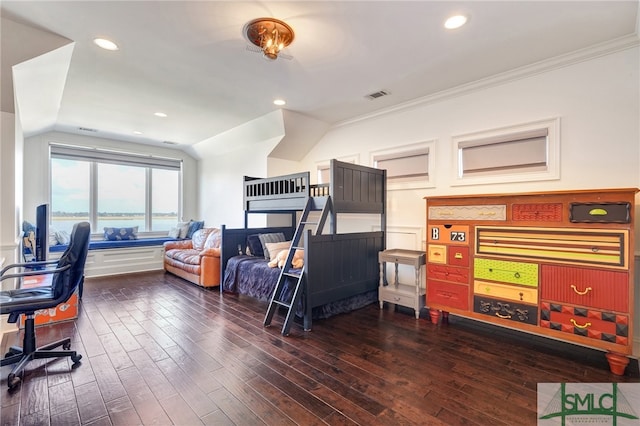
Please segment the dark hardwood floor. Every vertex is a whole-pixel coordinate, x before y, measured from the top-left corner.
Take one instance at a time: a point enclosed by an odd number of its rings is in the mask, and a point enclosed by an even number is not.
[[[267,303],[199,288],[161,271],[87,280],[78,320],[37,328],[39,345],[68,335],[72,337],[72,347],[84,355],[80,366],[72,370],[70,360],[34,360],[27,369],[23,383],[13,393],[7,390],[6,377],[10,367],[2,367],[1,394],[1,425],[152,425],[156,424],[275,425],[357,424],[364,425],[536,425],[536,385],[541,382],[640,382],[637,360],[633,360],[623,377],[610,374],[603,353],[452,317],[449,326],[431,325],[426,310],[418,321],[411,311],[373,304],[356,312],[314,322],[313,331],[306,333],[296,323],[289,337],[279,335],[280,318],[275,318],[273,328],[261,326]],[[2,339],[3,353],[9,345],[19,343],[20,333],[9,333]]]

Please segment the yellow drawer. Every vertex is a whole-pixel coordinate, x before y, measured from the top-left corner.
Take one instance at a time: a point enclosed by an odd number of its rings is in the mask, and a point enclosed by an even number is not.
[[[493,297],[499,299],[504,299],[531,304],[538,304],[538,292],[537,288],[525,287],[485,282],[483,281],[474,281],[474,295],[483,295]]]
[[[474,278],[484,279],[501,282],[515,284],[525,285],[534,287],[538,287],[538,281],[539,269],[538,264],[487,259],[474,258]]]
[[[443,245],[435,245],[431,244],[428,246],[427,253],[428,261],[432,263],[447,264],[447,247]]]
[[[501,227],[478,226],[476,230],[476,253],[478,254],[533,258],[565,263],[585,264],[623,268],[628,269],[627,263],[629,248],[629,237],[628,230],[612,229],[535,228]]]

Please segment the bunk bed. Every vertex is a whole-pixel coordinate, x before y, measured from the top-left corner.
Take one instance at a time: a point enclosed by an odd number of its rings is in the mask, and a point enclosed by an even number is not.
[[[286,241],[290,241],[298,226],[297,217],[311,198],[317,207],[329,202],[332,206],[325,231],[318,235],[310,230],[306,231],[304,237],[304,293],[295,314],[303,319],[305,331],[311,329],[312,318],[318,319],[359,308],[378,301],[377,293],[379,278],[378,253],[385,249],[386,211],[386,171],[339,161],[330,160],[330,183],[320,185],[310,185],[310,172],[299,173],[269,178],[244,177],[244,195],[245,227],[236,229],[221,226],[221,280],[220,291],[247,295],[266,301],[273,293],[281,268],[270,268],[265,259],[246,254],[248,237],[261,234],[282,233]],[[336,233],[338,214],[365,214],[379,217],[379,231]],[[274,213],[290,215],[291,226],[248,228],[249,215],[253,213]]]

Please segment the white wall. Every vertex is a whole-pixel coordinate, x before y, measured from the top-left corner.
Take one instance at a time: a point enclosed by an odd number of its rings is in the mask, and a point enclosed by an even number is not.
[[[358,154],[362,164],[370,165],[371,151],[436,139],[436,169],[431,172],[436,187],[427,189],[390,191],[388,198],[388,226],[422,227],[426,225],[424,196],[481,193],[493,193],[640,186],[638,170],[640,166],[639,95],[639,51],[637,47],[507,83],[423,104],[335,127],[314,147],[301,163],[301,170],[315,169],[315,162],[322,159]],[[468,186],[451,186],[454,159],[452,151],[451,138],[456,135],[520,124],[559,116],[561,120],[561,176],[559,180],[550,181]]]
[[[4,260],[5,265],[13,263],[20,260],[18,252],[20,231],[19,225],[22,208],[22,165],[23,145],[22,134],[18,125],[16,127],[16,115],[12,113],[1,112],[0,133],[0,233],[0,260]]]
[[[109,139],[58,132],[50,132],[25,139],[24,147],[25,151],[24,196],[25,220],[35,221],[35,212],[37,205],[49,202],[49,144],[53,142],[74,145],[115,149],[136,153],[151,154],[173,158],[183,159],[183,181],[182,185],[183,197],[183,210],[182,215],[184,220],[194,219],[198,218],[197,202],[198,198],[198,163],[193,157],[179,150],[130,143]]]
[[[194,149],[199,157],[199,176],[200,188],[199,195],[200,215],[208,225],[218,227],[224,224],[230,228],[244,227],[243,186],[243,176],[266,177],[273,175],[267,173],[268,156],[284,135],[282,112],[277,110],[228,131],[213,138],[194,145]],[[250,215],[249,227],[260,227],[266,225],[266,217],[262,215]]]

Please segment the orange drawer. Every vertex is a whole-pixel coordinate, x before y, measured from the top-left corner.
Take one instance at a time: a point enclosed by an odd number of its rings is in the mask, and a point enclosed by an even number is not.
[[[429,278],[458,283],[465,284],[469,284],[469,270],[464,268],[452,267],[444,265],[431,264],[427,264],[427,275]]]
[[[630,342],[629,337],[629,317],[626,315],[618,315],[614,313],[547,302],[541,303],[540,322],[540,326],[546,328],[560,331],[594,339],[627,346]]]
[[[429,225],[428,232],[429,232],[428,243],[442,243],[468,244],[469,234],[469,226],[461,225]]]
[[[629,277],[627,273],[614,271],[589,269],[574,267],[547,265],[541,265],[541,283],[540,287],[542,299],[619,312],[629,312]]]
[[[449,246],[447,256],[448,260],[447,264],[454,266],[460,266],[469,267],[469,248],[462,246]]]
[[[443,306],[465,310],[469,310],[469,287],[465,285],[453,284],[429,279],[427,282],[426,306],[430,306],[433,304],[443,305]]]

